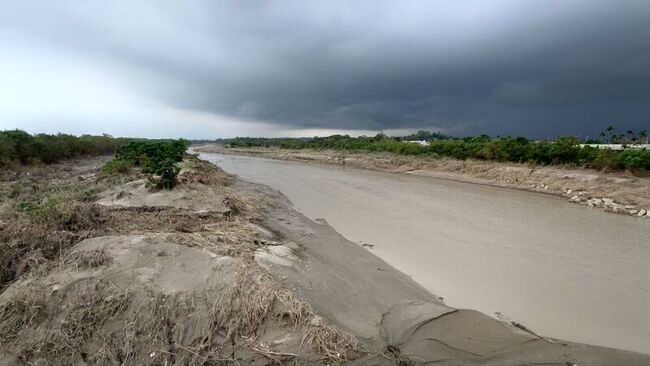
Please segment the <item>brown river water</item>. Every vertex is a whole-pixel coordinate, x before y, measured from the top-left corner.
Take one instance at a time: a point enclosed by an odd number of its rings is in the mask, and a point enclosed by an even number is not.
[[[285,194],[299,211],[313,219],[322,218],[351,241],[372,244],[371,251],[418,282],[453,307],[475,309],[491,315],[499,312],[545,336],[650,354],[650,219],[610,214],[569,203],[565,199],[533,193],[439,179],[342,167],[201,152],[202,157],[247,181],[264,184]]]

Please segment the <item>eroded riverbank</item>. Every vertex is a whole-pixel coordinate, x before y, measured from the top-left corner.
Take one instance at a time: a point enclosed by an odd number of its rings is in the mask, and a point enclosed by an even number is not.
[[[443,296],[449,305],[478,309],[491,315],[498,311],[545,335],[549,336],[646,352],[650,343],[650,306],[649,270],[650,250],[646,243],[650,230],[645,219],[610,214],[597,210],[588,210],[551,196],[407,175],[398,175],[348,168],[225,155],[202,154],[204,158],[215,161],[225,169],[247,180],[268,185],[285,193],[301,212],[313,219],[323,218],[350,240],[375,245],[370,250],[436,294]]]
[[[220,145],[203,145],[194,147],[195,151],[262,157],[281,160],[298,161],[362,168],[397,173],[401,173],[487,185],[550,194],[565,198],[571,202],[613,213],[630,215],[650,219],[650,178],[637,176],[624,172],[600,172],[589,169],[568,168],[561,166],[533,166],[522,164],[472,160],[436,159],[424,156],[409,156],[386,153],[362,153],[337,150],[311,150],[307,149],[295,150],[271,148],[225,148]]]
[[[406,365],[429,363],[448,365],[516,365],[529,364],[648,365],[650,355],[548,339],[509,321],[499,321],[477,311],[452,308],[412,279],[360,245],[350,242],[324,221],[315,221],[294,209],[287,197],[275,189],[237,179],[211,164],[187,155],[173,190],[150,190],[140,170],[130,170],[119,176],[99,174],[97,167],[102,160],[70,162],[20,172],[0,182],[0,194],[4,198],[0,223],[4,269],[0,306],[0,364],[138,364],[211,365],[215,364],[288,365],[305,364]]]

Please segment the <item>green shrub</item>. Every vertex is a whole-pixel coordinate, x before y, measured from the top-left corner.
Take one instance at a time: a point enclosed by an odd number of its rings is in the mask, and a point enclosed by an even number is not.
[[[134,166],[142,168],[143,172],[149,174],[148,187],[155,189],[172,189],[176,184],[176,178],[180,171],[180,167],[176,166],[178,162],[182,161],[186,150],[189,145],[188,141],[180,139],[178,140],[156,141],[143,140],[127,142],[119,147],[116,152],[115,157],[107,170],[114,169],[118,171]]]
[[[178,167],[173,159],[167,158],[162,161],[151,160],[153,162],[143,171],[146,173],[156,174],[149,177],[149,181],[150,187],[157,189],[172,189],[176,184],[176,178],[180,171],[180,167]]]
[[[5,130],[0,132],[0,166],[5,167],[14,164],[20,164],[41,163],[48,164],[71,158],[88,155],[101,155],[113,153],[117,147],[132,139],[114,138],[108,135],[98,136],[83,135],[79,137],[65,134],[58,134],[54,135],[44,134],[31,135],[23,130]]]
[[[74,186],[63,187],[51,192],[40,202],[36,205],[29,203],[22,205],[22,211],[35,222],[62,230],[69,230],[73,231],[94,228],[97,224],[98,213],[95,206],[89,203],[83,201],[87,199],[87,193]]]
[[[363,136],[354,138],[346,135],[334,135],[326,137],[302,138],[237,138],[224,141],[231,147],[274,147],[292,149],[328,149],[354,151],[385,152],[406,155],[427,155],[435,157],[449,157],[462,160],[468,158],[508,162],[531,163],[543,165],[550,164],[567,164],[598,169],[618,170],[622,169],[641,170],[650,170],[650,155],[649,151],[628,148],[621,151],[580,146],[579,142],[574,136],[561,137],[553,141],[532,142],[522,137],[507,137],[494,139],[486,135],[460,139],[423,131],[407,137],[388,137],[382,134],[372,137]],[[410,139],[429,140],[428,146],[405,142]]]
[[[631,170],[650,170],[650,150],[645,149],[639,150],[626,149],[619,154],[616,159],[619,165]]]
[[[19,196],[23,191],[22,186],[16,183],[12,183],[9,188],[9,192],[8,196],[11,198],[15,198]]]
[[[182,161],[185,151],[189,145],[188,141],[179,138],[179,140],[163,141],[134,141],[128,142],[118,147],[115,155],[116,159],[133,161],[134,165],[143,167],[148,165],[152,161],[159,163],[166,159],[170,159],[176,162]]]
[[[133,162],[129,160],[111,159],[103,165],[100,169],[102,173],[107,174],[124,174],[128,173],[130,168],[134,166]]]

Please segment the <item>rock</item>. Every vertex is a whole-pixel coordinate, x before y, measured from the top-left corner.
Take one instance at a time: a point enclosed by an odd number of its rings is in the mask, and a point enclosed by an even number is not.
[[[589,203],[594,206],[591,207],[598,207],[602,206],[603,202],[600,198],[593,198],[589,200]]]
[[[579,196],[574,196],[568,201],[574,202],[578,202],[580,200]]]
[[[572,190],[570,189],[566,191],[567,194],[571,194],[572,192]]]
[[[608,206],[612,206],[616,204],[615,203],[613,199],[609,198],[604,198],[602,199],[604,204],[604,205]]]
[[[635,215],[640,211],[636,210],[629,210],[628,212],[632,215]]]
[[[637,216],[641,217],[642,216],[646,215],[647,211],[648,210],[642,209],[638,211]]]

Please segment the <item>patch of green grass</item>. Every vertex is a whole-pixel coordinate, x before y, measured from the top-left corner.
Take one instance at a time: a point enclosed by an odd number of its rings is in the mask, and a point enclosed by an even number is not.
[[[27,213],[32,212],[35,208],[35,207],[32,202],[26,201],[21,201],[16,204],[16,211],[20,212],[21,213]]]
[[[14,183],[10,185],[9,190],[8,196],[11,198],[15,198],[19,196],[23,191],[22,186],[16,183]]]
[[[116,174],[127,174],[131,168],[135,166],[132,160],[112,159],[104,164],[100,169],[101,173],[109,175]]]
[[[88,202],[92,197],[92,192],[73,185],[58,188],[46,194],[42,200],[37,204],[30,202],[19,202],[17,206],[17,211],[26,214],[30,219],[36,223],[63,230],[77,231],[80,230],[91,229],[97,226],[98,214],[97,208],[93,204]]]

